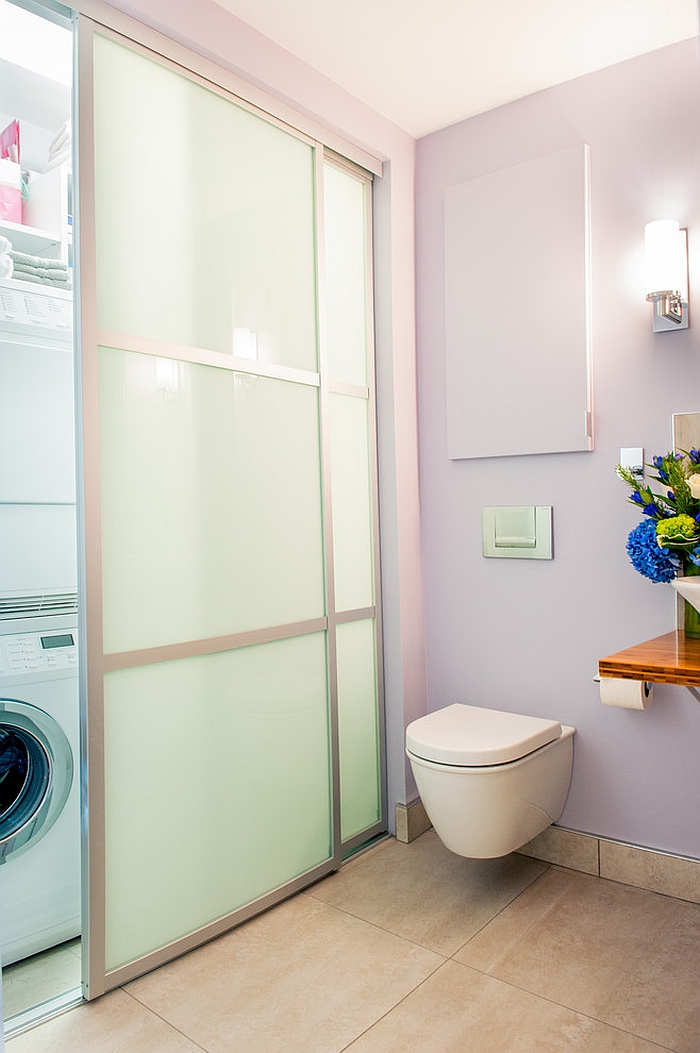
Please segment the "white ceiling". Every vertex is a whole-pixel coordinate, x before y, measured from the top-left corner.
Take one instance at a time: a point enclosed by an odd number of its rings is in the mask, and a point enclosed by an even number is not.
[[[329,77],[415,137],[420,136],[534,92],[697,34],[698,28],[698,0],[216,0],[222,6]]]

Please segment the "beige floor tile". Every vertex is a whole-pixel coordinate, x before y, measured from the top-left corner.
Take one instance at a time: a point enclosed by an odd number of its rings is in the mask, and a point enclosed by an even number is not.
[[[91,1003],[84,1003],[36,1028],[12,1039],[7,1044],[7,1053],[201,1053],[201,1049],[119,989]]]
[[[671,900],[667,904],[665,929],[655,948],[631,963],[627,972],[615,984],[601,1015],[612,1024],[642,1033],[655,1041],[664,1043],[680,1053],[700,1053],[700,907]]]
[[[663,1053],[660,1047],[491,978],[450,960],[397,1007],[349,1047],[348,1053],[402,1053],[418,1051],[433,1053],[549,1053]]]
[[[212,1053],[336,1053],[395,1005],[443,962],[439,956],[306,896],[300,896],[277,907],[236,930],[131,984],[126,989],[146,1006]]]
[[[466,859],[449,852],[432,829],[408,845],[392,841],[363,865],[347,871],[343,869],[309,889],[307,894],[362,919],[446,956],[451,955],[547,869],[545,865],[515,854],[496,860],[476,860]]]
[[[700,906],[570,872],[563,895],[561,874],[552,870],[457,955],[457,959],[523,989],[616,1026],[628,1029],[638,1036],[687,1053],[700,1053],[698,978],[700,974]],[[545,910],[547,893],[553,898],[550,910]]]
[[[577,880],[575,875],[553,868],[535,882],[505,910],[481,930],[454,955],[455,960],[484,972],[493,972],[502,960],[552,912],[566,895],[570,893]]]
[[[81,978],[81,960],[73,951],[71,944],[64,944],[6,967],[2,970],[3,998],[3,1011],[5,1018],[9,1017],[80,986]]]

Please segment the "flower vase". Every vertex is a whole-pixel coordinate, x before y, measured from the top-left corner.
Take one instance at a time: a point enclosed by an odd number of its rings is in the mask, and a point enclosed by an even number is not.
[[[684,599],[684,631],[686,636],[690,638],[700,639],[700,612],[688,601]],[[696,576],[700,575],[700,566],[688,561],[682,571],[685,577]]]

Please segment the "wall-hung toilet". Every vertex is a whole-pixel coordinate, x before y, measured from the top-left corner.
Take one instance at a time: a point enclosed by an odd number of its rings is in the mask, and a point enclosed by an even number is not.
[[[526,843],[560,817],[568,794],[572,769],[574,728],[554,721],[457,703],[425,715],[410,724],[406,732],[406,750],[423,804],[437,834],[448,849],[459,855],[476,858],[491,858],[506,855]]]

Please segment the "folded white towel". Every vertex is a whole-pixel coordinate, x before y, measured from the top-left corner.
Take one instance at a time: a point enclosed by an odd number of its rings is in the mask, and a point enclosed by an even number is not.
[[[56,288],[71,289],[72,283],[70,276],[64,279],[41,277],[35,274],[26,272],[15,272],[13,276],[15,280],[43,285]]]
[[[13,272],[13,262],[9,255],[5,253],[0,253],[0,278],[8,278],[12,276]],[[0,240],[6,240],[5,238]]]
[[[10,241],[5,237],[0,235],[0,254],[8,253],[12,249],[12,245]]]
[[[11,251],[10,254],[16,266],[22,265],[35,268],[45,268],[65,272],[69,266],[65,262],[19,252]]]

